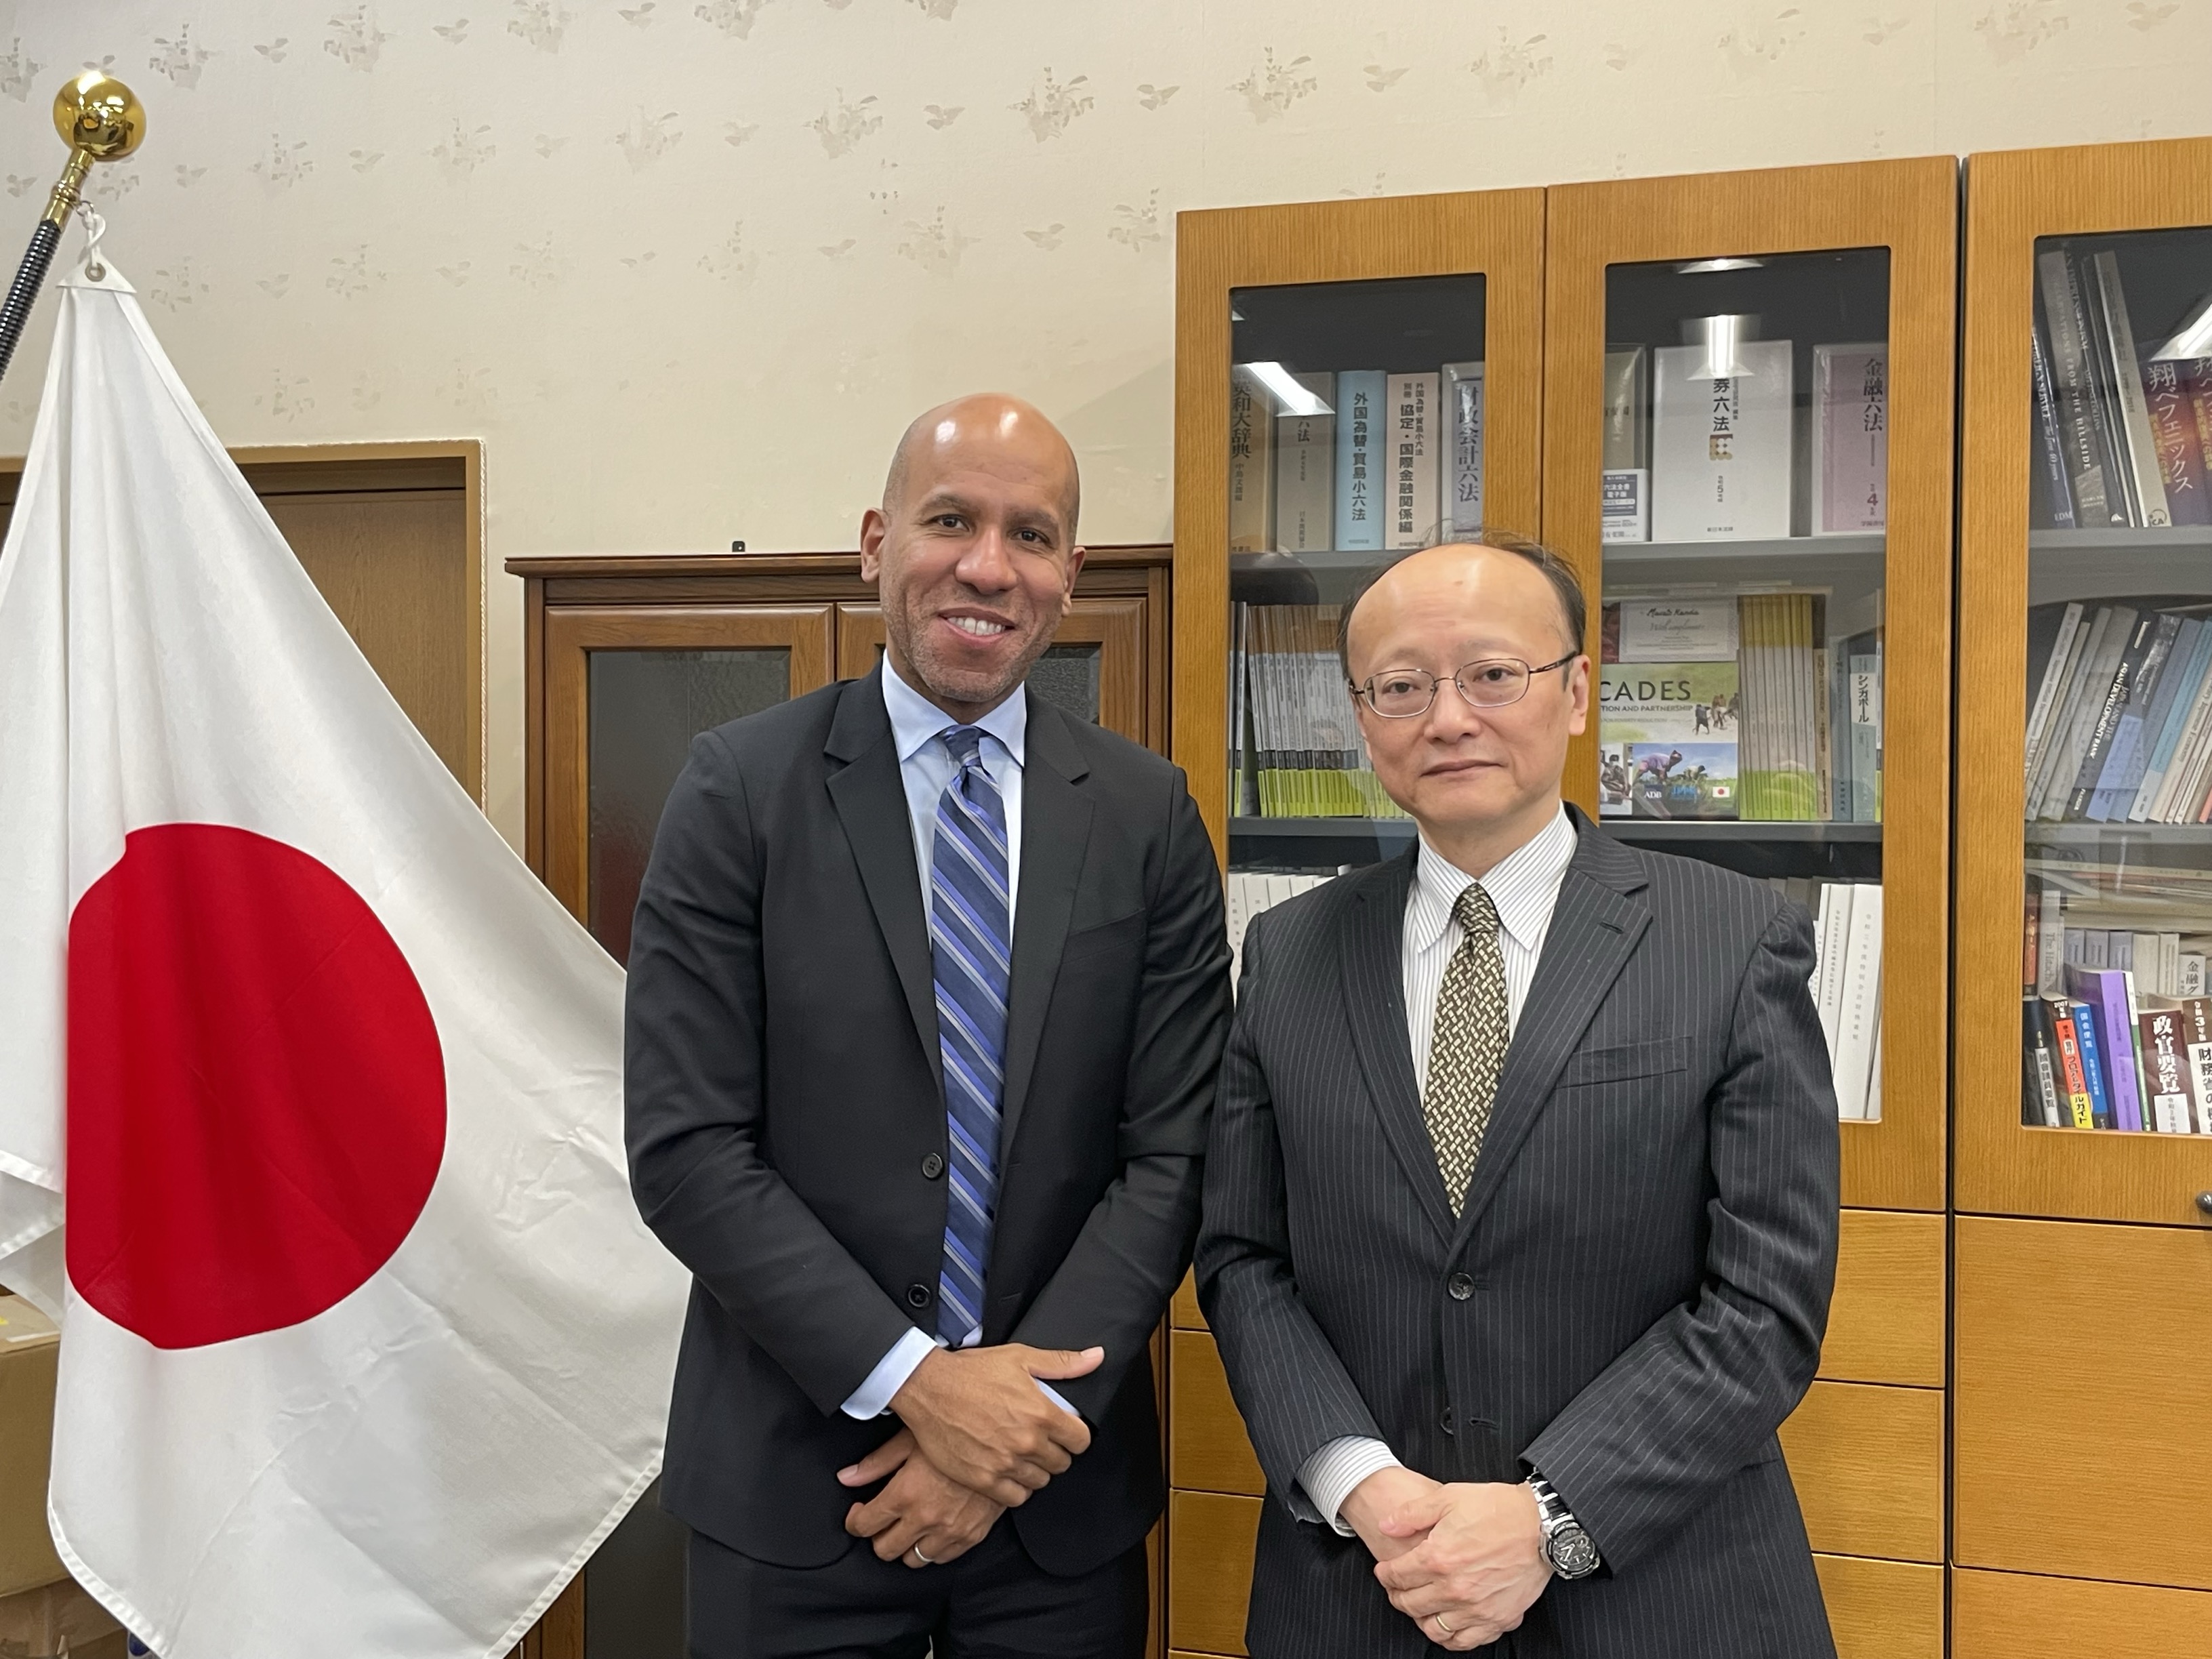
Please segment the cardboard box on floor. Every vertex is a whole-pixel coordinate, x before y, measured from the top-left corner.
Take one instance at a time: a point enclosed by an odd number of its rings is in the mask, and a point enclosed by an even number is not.
[[[54,1325],[30,1303],[13,1295],[0,1294],[0,1598],[40,1587],[68,1576],[50,1540],[45,1510],[49,1474],[59,1339]]]
[[[29,1303],[0,1291],[0,1659],[42,1659],[65,1652],[76,1659],[121,1659],[125,1639],[116,1622],[69,1577],[51,1541],[45,1516],[59,1340],[54,1326]]]

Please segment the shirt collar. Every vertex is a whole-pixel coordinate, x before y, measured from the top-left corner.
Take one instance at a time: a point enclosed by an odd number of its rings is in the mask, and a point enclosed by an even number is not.
[[[882,690],[899,761],[903,765],[929,741],[959,723],[913,688],[897,673],[886,651],[882,661]],[[1024,766],[1027,716],[1026,687],[1018,690],[972,725],[999,741],[1018,767]]]
[[[1498,911],[1501,930],[1525,949],[1540,935],[1578,843],[1573,823],[1564,808],[1535,836],[1500,861],[1480,880]],[[1426,952],[1440,941],[1451,922],[1453,908],[1463,890],[1477,879],[1452,865],[1423,837],[1419,840],[1413,898],[1405,924],[1409,942],[1418,952]]]

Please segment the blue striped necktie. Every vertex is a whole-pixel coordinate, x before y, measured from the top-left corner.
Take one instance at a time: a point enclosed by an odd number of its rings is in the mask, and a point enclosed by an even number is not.
[[[981,761],[981,730],[957,726],[940,735],[960,769],[941,796],[936,813],[932,857],[930,922],[934,984],[951,1157],[938,1318],[938,1334],[957,1348],[981,1326],[997,1194],[1011,941],[1010,858],[1003,800]]]

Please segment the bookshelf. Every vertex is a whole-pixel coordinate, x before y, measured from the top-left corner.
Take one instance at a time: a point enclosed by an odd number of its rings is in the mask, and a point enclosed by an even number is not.
[[[2141,802],[2154,755],[2141,747],[2163,684],[2178,700],[2192,673],[2180,629],[2212,611],[2212,527],[2189,501],[2208,458],[2188,451],[2171,395],[2212,343],[2212,140],[2192,140],[1978,155],[1968,161],[1960,474],[1955,1009],[1954,1651],[1964,1656],[2022,1651],[2019,1633],[2129,1628],[2154,1650],[2176,1650],[2212,1626],[2212,1455],[2197,1425],[2212,1407],[2201,1341],[2212,1304],[2212,1135],[2145,1129],[2135,1129],[2157,1058],[2144,1020],[2187,1002],[2173,976],[2212,937],[2212,828],[2191,821],[2212,781]],[[2087,1017],[2105,1108],[2076,1128],[2069,1086],[2061,1127],[2051,1127],[2038,1055],[2078,1000]],[[2118,1064],[2134,1086],[2129,1128],[2093,1127],[2123,1121]],[[2047,1409],[2052,1397],[2095,1400],[2086,1417]]]
[[[1605,621],[1600,718],[1569,762],[1574,792],[1622,838],[1775,879],[1810,908],[1840,884],[1855,906],[1879,883],[1879,1066],[1862,1120],[1843,1102],[1845,1206],[1941,1212],[1945,1203],[1944,1043],[1948,675],[1956,166],[1940,158],[1559,186],[1548,191],[1545,526],[1547,539],[1577,565]],[[1849,921],[1823,933],[1824,954],[1849,941]],[[1886,447],[1861,434],[1886,425]]]

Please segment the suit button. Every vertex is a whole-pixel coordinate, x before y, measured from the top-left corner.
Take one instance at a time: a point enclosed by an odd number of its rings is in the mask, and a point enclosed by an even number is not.
[[[1442,1412],[1440,1419],[1440,1425],[1443,1432],[1448,1436],[1455,1434],[1455,1420],[1453,1408],[1448,1406]]]
[[[1453,1300],[1466,1301],[1472,1296],[1475,1285],[1471,1276],[1463,1272],[1457,1272],[1451,1274],[1447,1282],[1447,1291]]]
[[[932,1289],[926,1284],[918,1281],[909,1285],[906,1291],[906,1299],[909,1306],[917,1310],[925,1309],[929,1306],[933,1297]]]
[[[943,1174],[945,1161],[936,1152],[931,1152],[923,1158],[921,1164],[921,1172],[927,1179],[934,1180]]]

